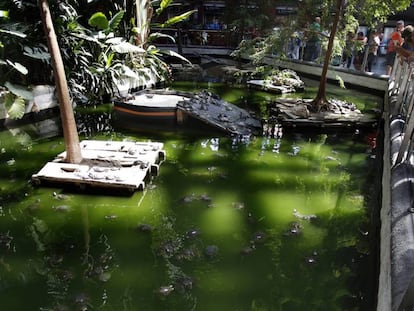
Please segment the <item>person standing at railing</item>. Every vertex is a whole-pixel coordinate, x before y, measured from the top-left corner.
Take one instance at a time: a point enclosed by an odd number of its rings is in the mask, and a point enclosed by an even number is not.
[[[400,20],[396,22],[396,27],[390,38],[387,49],[386,62],[386,75],[390,75],[393,67],[396,55],[396,47],[402,46],[404,40],[402,36],[402,32],[404,28],[404,21]]]
[[[414,27],[409,25],[405,27],[402,35],[404,39],[404,42],[402,46],[396,47],[396,51],[399,56],[408,61],[413,62],[414,60]]]
[[[356,36],[355,42],[354,59],[353,64],[356,70],[360,70],[362,65],[367,41],[365,34],[361,31],[357,33],[357,38]]]
[[[368,72],[372,72],[372,66],[376,64],[377,58],[378,50],[381,43],[380,37],[378,31],[374,30],[370,33],[370,38],[368,42],[369,50],[368,49],[367,66],[367,70]]]
[[[313,61],[318,57],[319,57],[320,52],[320,48],[321,42],[320,44],[321,22],[321,18],[316,16],[314,21],[310,26],[306,34],[306,36],[307,42],[306,40],[305,55],[304,60],[307,61]]]
[[[402,32],[402,36],[404,40],[404,43],[402,44],[402,48],[409,51],[414,51],[414,43],[412,39],[413,34],[414,30],[414,27],[410,25],[407,25]]]
[[[345,44],[342,55],[342,66],[345,67],[350,68],[352,61],[353,53],[354,39],[354,32],[350,31],[348,31],[346,39]]]

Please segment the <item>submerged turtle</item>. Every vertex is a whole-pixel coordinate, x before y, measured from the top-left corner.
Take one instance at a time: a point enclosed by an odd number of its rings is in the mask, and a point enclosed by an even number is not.
[[[251,242],[254,243],[264,243],[264,241],[265,241],[267,237],[266,233],[265,233],[261,231],[258,231],[253,234]]]
[[[178,291],[182,293],[192,290],[194,286],[194,280],[190,277],[186,275],[183,275],[178,278],[175,283],[175,287]]]
[[[88,296],[84,293],[78,293],[74,298],[74,302],[76,309],[76,310],[85,311],[90,310],[88,309],[92,306],[90,300],[89,296]]]
[[[190,247],[184,249],[177,254],[176,257],[177,260],[183,260],[192,261],[192,260],[197,258],[200,257],[200,253],[198,249],[194,247]]]
[[[156,291],[157,294],[162,297],[166,297],[170,295],[174,290],[174,286],[172,285],[166,285],[168,286],[163,286],[159,287]]]
[[[282,235],[287,236],[296,236],[301,234],[302,230],[301,231],[302,227],[301,224],[299,222],[293,221],[295,222],[291,222],[289,229]]]
[[[147,224],[140,224],[137,226],[137,230],[141,232],[151,232],[153,231],[153,227],[151,225]]]
[[[254,244],[247,246],[243,248],[240,252],[241,255],[245,256],[250,254],[256,250],[256,248]]]
[[[188,230],[185,235],[186,238],[188,239],[192,239],[197,237],[200,236],[201,232],[199,229],[194,228],[189,230]]]
[[[176,254],[180,247],[179,243],[177,241],[169,240],[160,245],[158,249],[158,253],[161,257],[168,258],[172,257],[175,253]]]
[[[61,205],[57,206],[53,206],[52,209],[58,212],[62,212],[63,213],[72,211],[71,210],[71,208],[67,205]]]
[[[219,250],[218,246],[214,245],[209,245],[205,248],[204,252],[205,256],[210,259],[211,259],[217,256]]]

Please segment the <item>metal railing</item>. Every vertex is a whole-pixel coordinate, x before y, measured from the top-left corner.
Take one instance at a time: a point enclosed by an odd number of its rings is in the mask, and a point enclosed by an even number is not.
[[[392,165],[397,165],[402,162],[405,161],[413,162],[414,148],[413,136],[414,128],[414,113],[413,109],[414,105],[414,64],[397,56],[389,79],[388,97],[390,113],[392,142],[394,142],[394,152],[392,155]]]
[[[348,58],[344,61],[344,55],[338,55],[332,58],[331,63],[333,65],[339,66],[342,65],[345,67],[354,69],[363,73],[371,73],[366,69],[368,69],[368,65],[370,50],[374,45],[368,43],[363,46],[359,49],[355,49],[349,52]],[[303,61],[309,61],[318,63],[322,64],[324,60],[324,49],[320,46],[318,57],[314,60],[310,60],[306,58],[307,52],[307,40],[301,40],[299,44],[294,42],[296,38],[292,38],[292,41],[287,42],[284,48],[284,52],[288,58]],[[378,45],[378,51],[374,56],[375,62],[382,56],[381,51],[387,48],[385,44]],[[361,59],[358,64],[354,64],[354,61],[357,56]],[[374,72],[374,70],[378,70],[378,66],[373,65],[374,69],[372,72]],[[385,73],[385,67],[384,70],[380,70],[382,74]],[[349,67],[347,63],[349,57],[349,63]]]
[[[174,38],[176,42],[175,44],[185,46],[212,46],[219,47],[234,48],[238,45],[241,40],[241,33],[228,30],[193,29],[173,28],[163,28],[161,29],[153,29],[153,31],[168,35]],[[156,44],[173,44],[170,39],[165,38],[157,39]]]

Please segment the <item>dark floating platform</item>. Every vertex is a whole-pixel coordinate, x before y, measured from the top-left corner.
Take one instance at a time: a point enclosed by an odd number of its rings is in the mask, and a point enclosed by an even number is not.
[[[177,105],[177,109],[183,114],[201,121],[217,129],[229,134],[238,135],[256,135],[262,132],[262,125],[260,120],[246,110],[222,100],[218,95],[205,91],[195,94],[187,100],[178,102]]]
[[[80,144],[83,160],[80,164],[63,163],[67,152],[60,153],[52,162],[48,162],[37,174],[32,175],[32,182],[36,185],[55,185],[73,186],[82,190],[87,188],[120,190],[122,192],[132,193],[137,190],[143,190],[145,187],[145,180],[151,176],[158,175],[160,164],[165,160],[166,154],[163,148],[163,143],[156,142],[108,141],[84,140]]]

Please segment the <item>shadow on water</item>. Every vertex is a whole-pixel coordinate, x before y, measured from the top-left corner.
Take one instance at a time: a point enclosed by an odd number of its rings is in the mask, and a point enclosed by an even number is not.
[[[375,134],[363,132],[351,133],[319,133],[287,132],[278,125],[272,135],[242,139],[204,133],[203,137],[184,133],[129,132],[115,128],[109,110],[90,114],[77,114],[78,129],[83,139],[164,141],[167,159],[160,167],[160,175],[148,181],[147,188],[128,197],[113,196],[110,192],[94,193],[79,193],[51,187],[33,188],[28,181],[33,173],[64,149],[61,134],[35,137],[26,129],[0,132],[1,153],[0,255],[0,299],[5,310],[309,310],[375,310],[375,282],[375,230],[372,226],[372,210],[379,202],[371,181],[379,179],[377,149],[371,138]],[[259,105],[270,95],[236,88],[222,87],[221,94],[226,100],[248,105]]]

